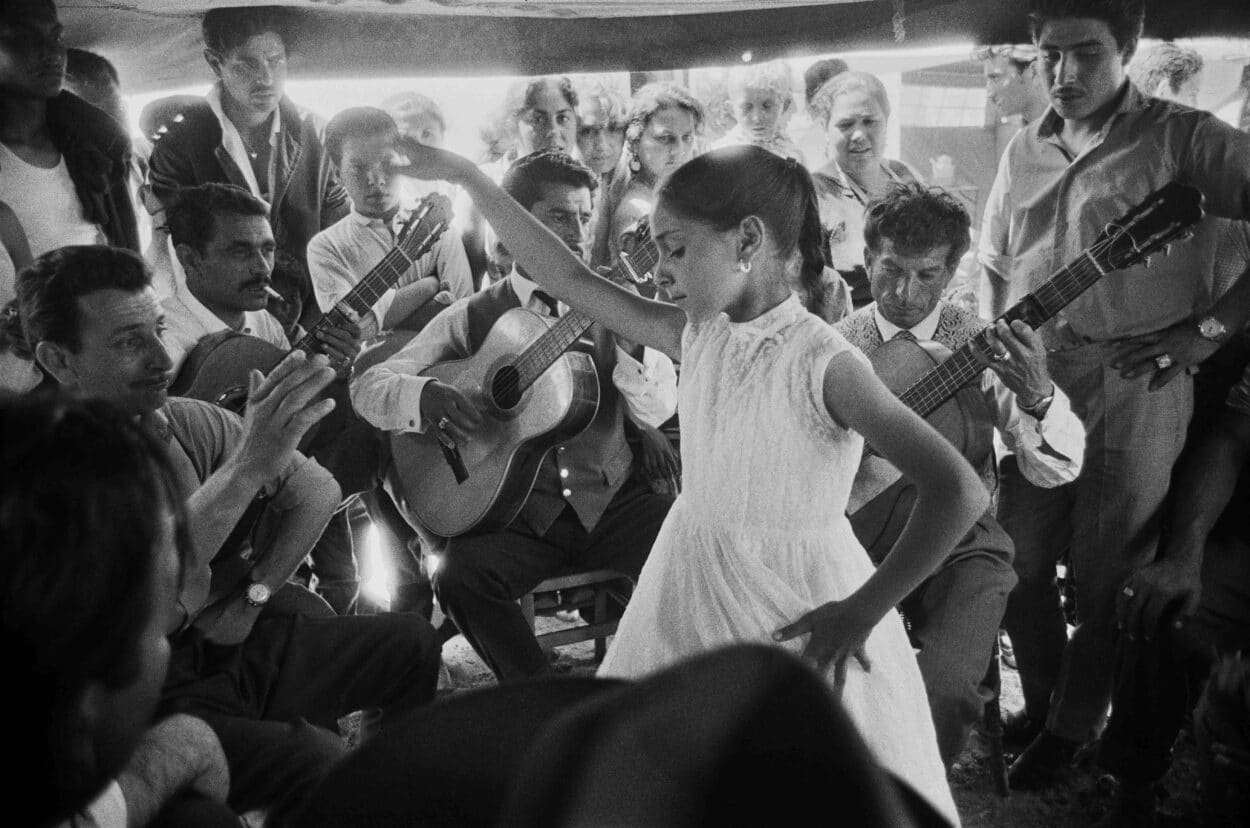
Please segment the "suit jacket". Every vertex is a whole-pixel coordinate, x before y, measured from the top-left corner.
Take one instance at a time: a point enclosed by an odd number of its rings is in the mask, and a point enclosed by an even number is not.
[[[323,125],[314,115],[298,107],[285,96],[279,103],[281,122],[280,138],[275,148],[275,177],[271,199],[271,222],[278,246],[306,264],[306,248],[312,237],[349,213],[349,198],[332,171],[322,140]],[[182,187],[212,182],[229,183],[248,189],[246,178],[223,145],[221,124],[206,100],[183,111],[181,121],[169,125],[169,131],[155,143],[150,162],[150,181],[154,194],[167,204]],[[320,315],[309,277],[305,271],[300,289],[304,307],[300,321],[308,328]]]

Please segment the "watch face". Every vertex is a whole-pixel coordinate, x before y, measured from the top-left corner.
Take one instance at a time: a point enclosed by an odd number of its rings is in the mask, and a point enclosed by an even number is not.
[[[253,583],[248,587],[247,594],[247,600],[254,605],[261,605],[267,602],[270,597],[270,589],[264,583]]]
[[[1223,336],[1226,331],[1224,324],[1214,317],[1208,317],[1201,320],[1199,324],[1199,330],[1202,336],[1209,339],[1217,339]]]

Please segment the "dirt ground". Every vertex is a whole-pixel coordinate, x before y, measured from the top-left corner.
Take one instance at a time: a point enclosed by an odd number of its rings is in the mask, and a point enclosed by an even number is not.
[[[1114,798],[1115,782],[1092,767],[1092,759],[1079,760],[1067,779],[1051,790],[1038,793],[1012,791],[1005,799],[995,793],[987,745],[981,731],[975,731],[967,749],[951,770],[949,779],[965,828],[1082,828],[1095,825],[1107,812]],[[1197,828],[1202,824],[1197,817],[1196,776],[1192,743],[1182,737],[1171,774],[1164,782],[1161,824],[1170,828]],[[461,636],[456,636],[444,645],[444,671],[440,679],[440,693],[495,684],[494,676]],[[557,672],[579,675],[592,675],[596,665],[591,642],[559,647],[552,662]],[[1001,702],[1004,713],[1018,709],[1022,703],[1017,672],[1003,665]],[[565,620],[539,617],[539,631],[567,626]]]

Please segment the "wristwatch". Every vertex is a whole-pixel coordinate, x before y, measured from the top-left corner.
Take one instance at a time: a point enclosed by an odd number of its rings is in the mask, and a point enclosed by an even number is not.
[[[247,603],[253,607],[262,607],[270,600],[271,594],[271,590],[266,584],[259,582],[254,582],[248,586],[245,594]]]
[[[1041,397],[1037,402],[1030,406],[1025,406],[1017,401],[1019,409],[1039,421],[1043,419],[1054,399],[1054,394],[1052,390],[1052,393]]]
[[[1216,343],[1223,343],[1227,335],[1227,329],[1226,325],[1214,316],[1209,315],[1199,320],[1197,324],[1198,332],[1203,338]]]

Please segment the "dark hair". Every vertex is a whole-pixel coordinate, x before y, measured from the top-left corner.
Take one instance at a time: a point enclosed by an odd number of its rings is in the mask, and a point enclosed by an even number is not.
[[[204,103],[203,96],[185,95],[170,95],[155,100],[144,106],[140,113],[139,122],[141,133],[152,141],[157,141],[167,132],[172,124],[182,122],[186,111]]]
[[[166,224],[174,245],[187,244],[204,255],[208,241],[213,239],[216,229],[216,217],[220,214],[269,218],[269,207],[249,191],[234,185],[213,182],[179,189],[176,193],[176,199],[166,210]]]
[[[748,216],[754,215],[761,220],[774,240],[782,258],[797,252],[801,255],[800,281],[808,296],[809,304],[821,304],[825,287],[822,277],[824,266],[823,237],[816,193],[811,176],[803,166],[790,159],[784,159],[757,145],[722,147],[696,157],[677,169],[658,186],[655,199],[680,215],[706,223],[719,232],[730,230]]]
[[[537,96],[544,87],[553,84],[572,109],[576,110],[579,102],[578,94],[570,77],[550,75],[517,81],[509,87],[505,96],[504,111],[508,120],[514,122],[536,105]]]
[[[66,53],[66,74],[81,82],[90,83],[110,83],[116,86],[120,86],[120,77],[114,65],[102,56],[86,50],[75,48],[67,48]]]
[[[76,353],[81,346],[78,298],[100,290],[113,289],[136,293],[151,285],[151,274],[143,259],[128,249],[94,246],[65,246],[45,253],[18,274],[16,288],[21,324],[31,351],[41,341],[55,342]]]
[[[1203,57],[1195,50],[1181,47],[1171,42],[1162,42],[1138,52],[1127,68],[1127,73],[1135,85],[1147,95],[1152,95],[1162,82],[1166,81],[1172,93],[1178,93],[1183,86],[1204,69]]]
[[[341,156],[343,145],[347,138],[352,137],[383,135],[397,136],[399,131],[395,120],[385,111],[376,107],[363,106],[349,108],[338,113],[327,124],[324,135],[324,144],[327,157],[337,166],[341,165]]]
[[[838,58],[826,58],[815,62],[804,71],[805,96],[806,105],[810,106],[816,94],[825,83],[835,76],[849,70],[849,66],[845,61]]]
[[[0,397],[0,462],[6,473],[0,477],[0,602],[7,662],[21,679],[10,683],[11,700],[20,714],[12,718],[13,742],[25,757],[10,780],[48,819],[65,817],[86,804],[119,768],[99,767],[78,745],[83,724],[77,710],[90,683],[98,683],[110,690],[122,689],[140,679],[140,639],[153,611],[151,600],[164,519],[172,512],[175,522],[175,544],[181,560],[189,546],[181,501],[163,445],[148,431],[109,403],[52,393]]]
[[[284,8],[271,6],[214,8],[207,11],[202,19],[202,35],[207,48],[221,55],[243,44],[252,37],[266,33],[273,33],[279,37],[288,51],[292,48],[291,32],[292,14]]]
[[[502,188],[527,210],[544,196],[544,187],[551,184],[561,184],[576,187],[586,187],[592,194],[598,185],[598,177],[581,162],[569,155],[555,151],[541,151],[518,159],[509,167],[501,182]]]
[[[869,203],[865,209],[864,241],[866,247],[875,253],[880,252],[882,239],[889,239],[896,248],[911,253],[929,250],[944,245],[951,245],[946,265],[954,267],[970,247],[970,216],[959,200],[941,188],[909,183],[895,185],[883,196]]]
[[[1076,18],[1088,18],[1102,21],[1108,25],[1122,55],[1127,55],[1134,51],[1143,32],[1145,15],[1144,0],[1034,0],[1033,9],[1028,16],[1031,38],[1038,43],[1044,23],[1051,21]]]

